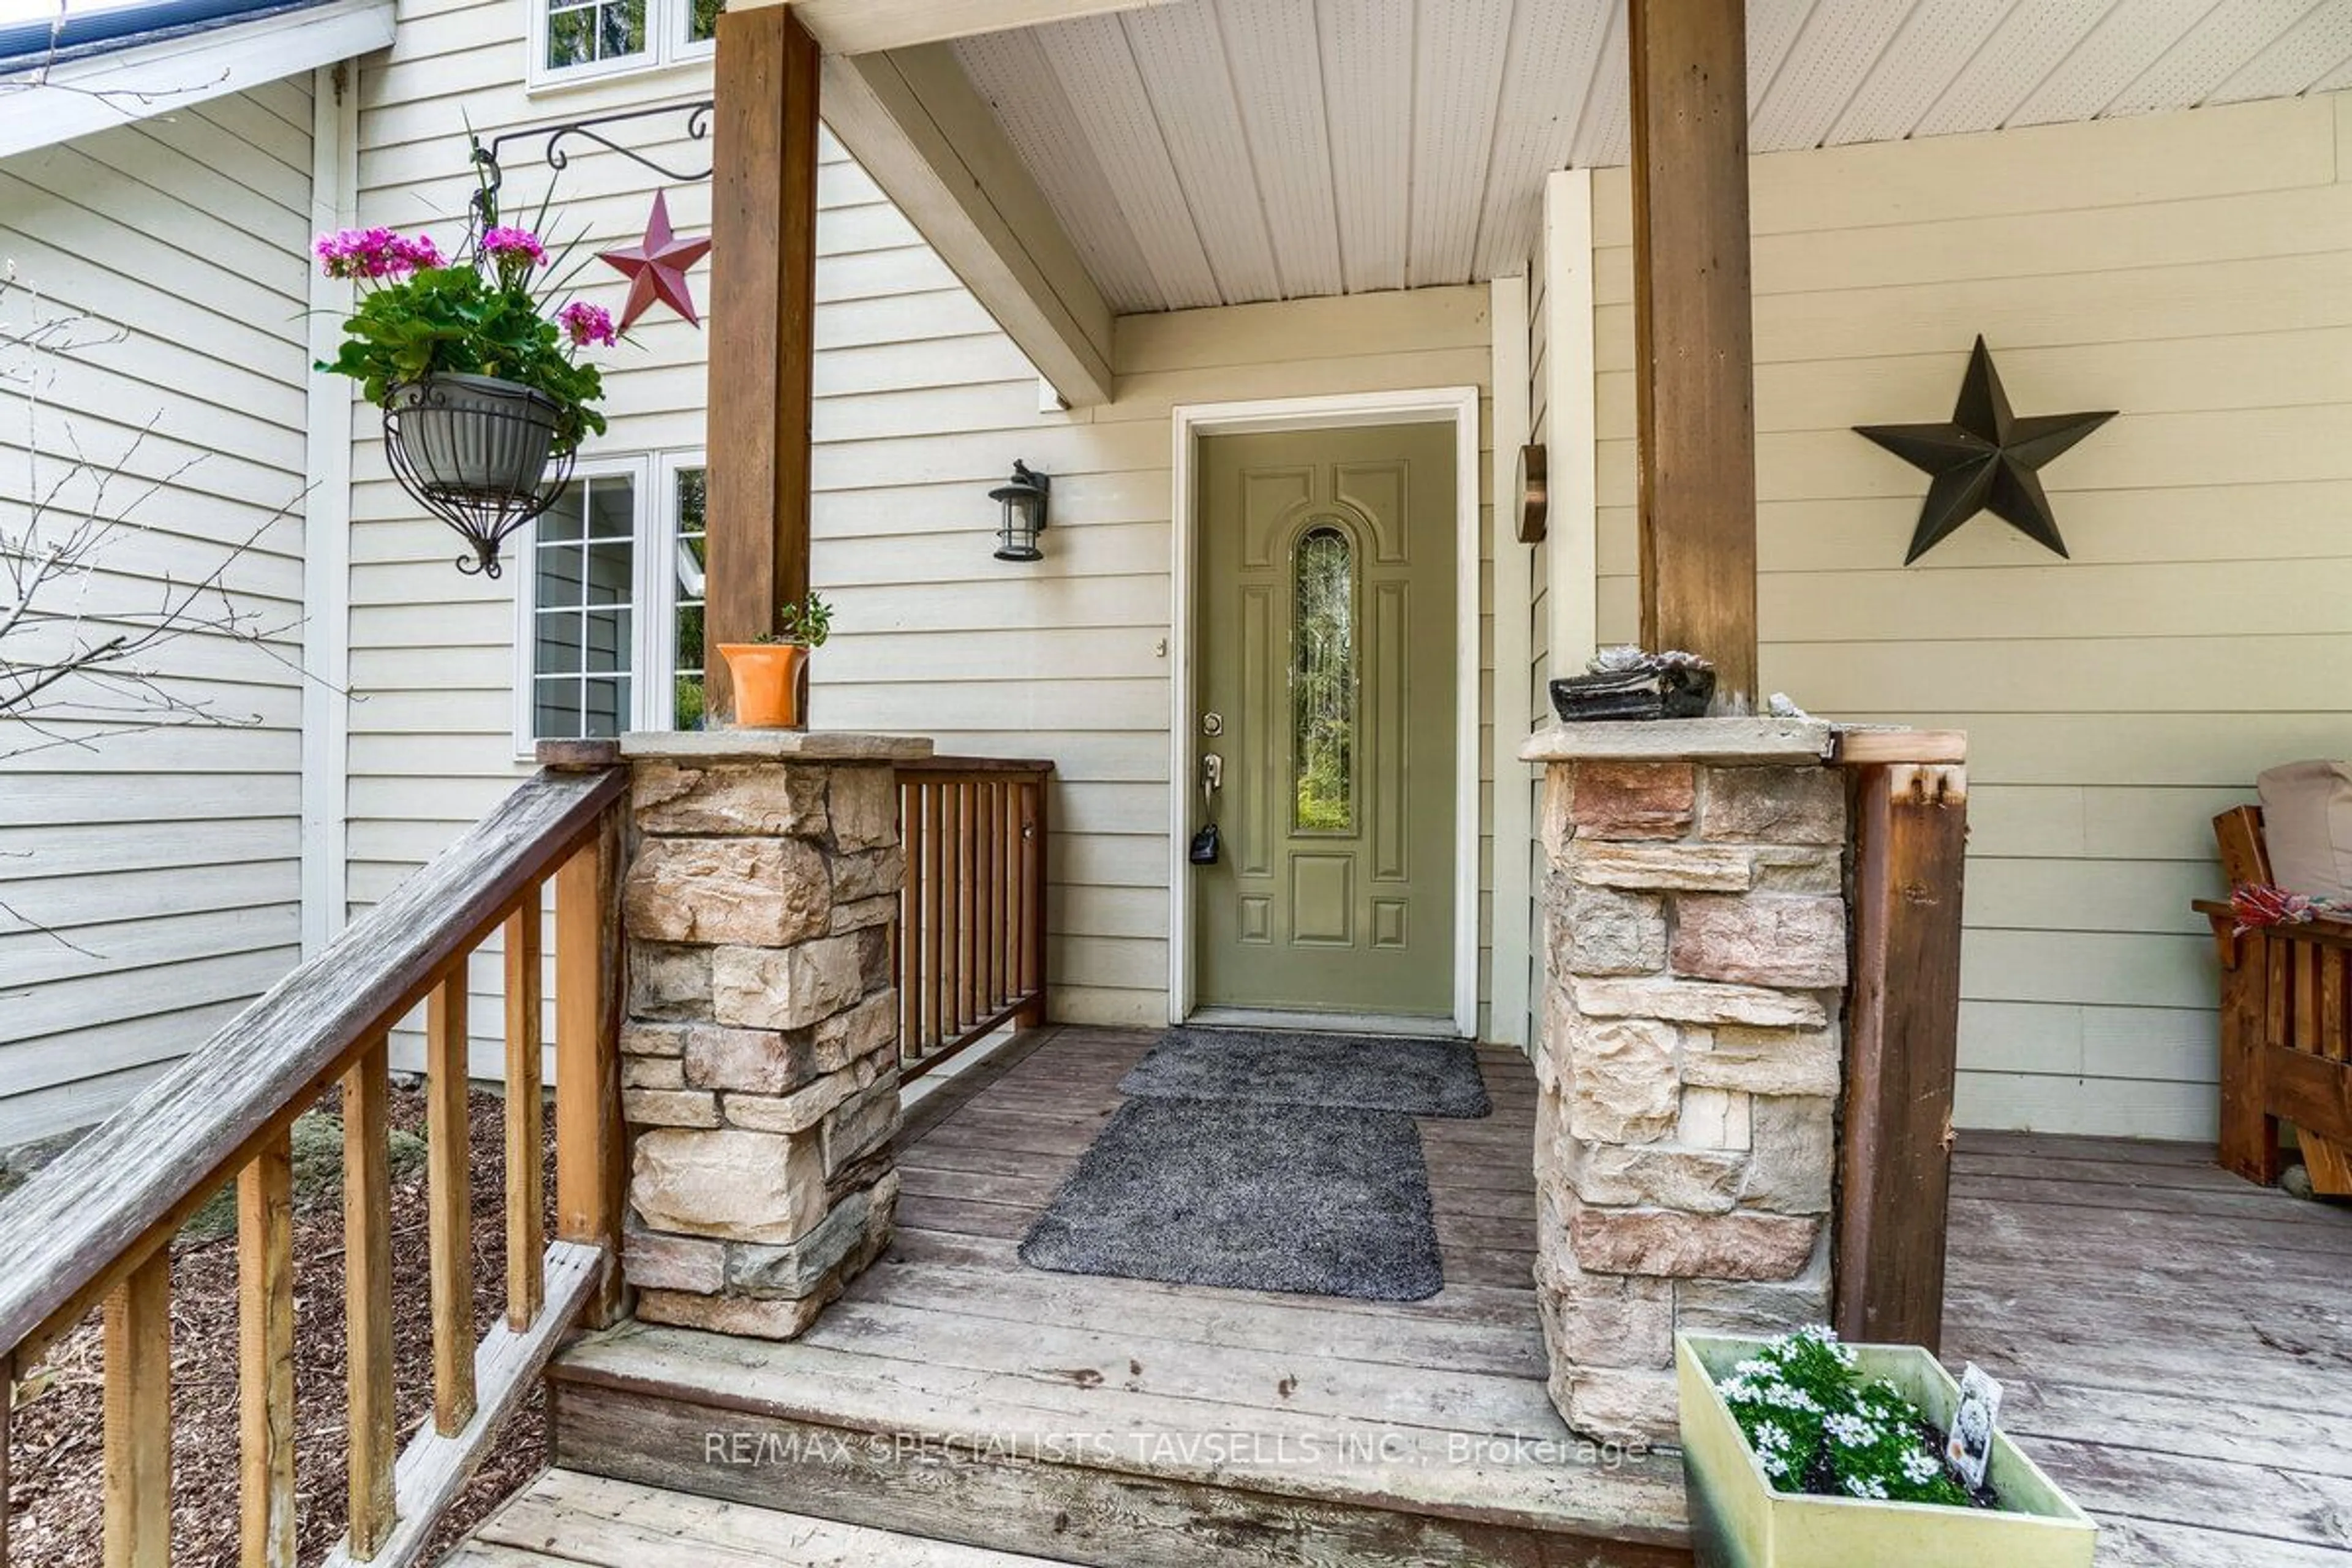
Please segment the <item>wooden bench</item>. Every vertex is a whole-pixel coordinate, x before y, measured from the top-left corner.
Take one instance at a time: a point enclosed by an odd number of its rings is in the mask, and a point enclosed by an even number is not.
[[[2352,991],[2347,990],[2347,966],[2352,966],[2352,922],[2331,919],[2238,931],[2233,909],[2227,900],[2198,900],[2193,907],[2211,921],[2222,969],[2219,1163],[2258,1184],[2275,1184],[2283,1171],[2279,1122],[2293,1121],[2315,1193],[2352,1197]],[[2231,886],[2272,883],[2259,807],[2242,805],[2214,819],[2221,860]]]

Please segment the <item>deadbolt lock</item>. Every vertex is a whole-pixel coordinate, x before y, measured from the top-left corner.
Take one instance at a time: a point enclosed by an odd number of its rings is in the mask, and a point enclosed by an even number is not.
[[[1213,737],[1222,736],[1224,729],[1224,721],[1220,713],[1213,711],[1203,712],[1201,722],[1202,732],[1206,736]]]

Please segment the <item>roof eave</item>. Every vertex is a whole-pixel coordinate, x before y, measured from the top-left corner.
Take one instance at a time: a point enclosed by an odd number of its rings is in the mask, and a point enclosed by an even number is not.
[[[42,69],[18,70],[0,81],[30,84],[0,93],[0,158],[9,157],[263,85],[391,45],[394,25],[394,0],[331,0],[293,15],[280,13],[79,58],[62,58]]]

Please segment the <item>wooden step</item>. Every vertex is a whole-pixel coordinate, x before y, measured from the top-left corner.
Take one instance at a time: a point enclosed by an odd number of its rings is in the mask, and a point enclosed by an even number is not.
[[[1048,1562],[626,1483],[558,1468],[549,1471],[503,1507],[442,1561],[445,1568],[1042,1568]]]
[[[1465,1415],[1462,1432],[1297,1408],[1246,1409],[1200,1394],[1211,1374],[1203,1368],[1184,1395],[1155,1394],[1082,1367],[989,1365],[994,1355],[940,1343],[938,1360],[900,1359],[806,1342],[782,1346],[633,1323],[580,1342],[550,1373],[556,1462],[566,1468],[677,1492],[962,1545],[1104,1568],[1190,1568],[1198,1563],[1416,1565],[1457,1563],[1526,1568],[1653,1568],[1689,1563],[1678,1460],[1656,1454],[1608,1466],[1544,1444],[1569,1441],[1546,1411],[1528,1405],[1500,1426]],[[1027,1332],[1031,1362],[1066,1353],[1072,1331],[1033,1326]],[[971,1331],[1020,1342],[1022,1326],[982,1323]]]

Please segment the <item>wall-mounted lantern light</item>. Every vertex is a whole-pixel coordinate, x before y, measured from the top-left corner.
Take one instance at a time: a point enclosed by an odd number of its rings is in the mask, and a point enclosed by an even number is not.
[[[1002,509],[996,560],[1028,563],[1043,560],[1037,539],[1046,526],[1051,477],[1031,471],[1024,462],[1016,460],[1010,481],[990,492],[990,499],[999,503]]]

